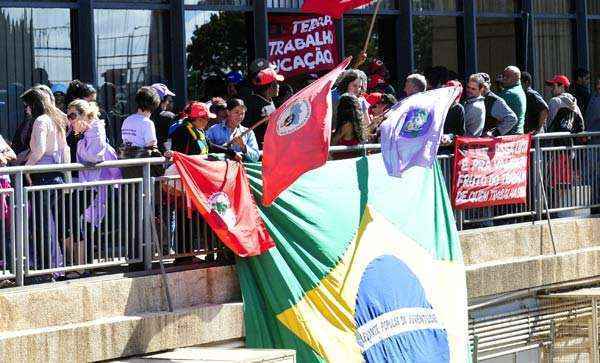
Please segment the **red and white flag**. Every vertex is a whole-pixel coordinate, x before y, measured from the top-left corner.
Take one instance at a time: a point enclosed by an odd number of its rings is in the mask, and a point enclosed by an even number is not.
[[[275,245],[258,212],[258,208],[251,193],[247,176],[241,163],[230,161],[208,161],[200,157],[188,156],[174,151],[173,160],[178,170],[187,196],[221,241],[237,255],[241,257],[247,257],[261,254]]]
[[[331,88],[340,74],[350,63],[351,56],[327,74],[295,94],[269,116],[269,121],[264,141],[262,179],[263,177],[263,205],[268,206],[287,188],[304,173],[323,165],[327,161],[331,134],[332,109]]]
[[[305,0],[301,8],[303,12],[313,13],[323,15],[329,15],[335,18],[341,18],[344,12],[370,4],[375,0]]]

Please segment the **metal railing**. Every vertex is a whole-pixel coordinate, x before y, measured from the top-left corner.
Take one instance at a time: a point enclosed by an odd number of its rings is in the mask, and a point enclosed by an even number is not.
[[[156,225],[157,236],[162,245],[162,252],[165,259],[200,255],[210,262],[226,251],[196,211],[189,210],[181,189],[177,187],[178,177],[151,177],[151,166],[165,164],[165,158],[147,158],[104,162],[93,167],[76,164],[44,165],[23,167],[7,167],[2,169],[2,174],[10,177],[13,187],[0,189],[0,280],[14,278],[17,285],[23,285],[26,278],[49,274],[60,275],[72,271],[80,272],[105,267],[138,264],[147,270],[152,269],[152,263],[158,259],[157,246],[154,242],[152,224]],[[121,168],[139,167],[142,177],[81,183],[77,182],[40,185],[27,185],[26,180],[40,174],[51,178],[88,169]]]
[[[589,210],[593,213],[600,209],[600,132],[588,132],[579,134],[559,133],[541,134],[533,136],[530,158],[526,204],[516,204],[482,208],[473,208],[454,211],[458,228],[491,226],[495,223],[508,223],[541,220],[549,213],[553,217],[564,217],[573,216],[578,210]],[[452,185],[454,154],[438,155],[438,160],[443,174],[448,193],[452,192]],[[359,154],[369,151],[379,150],[380,146],[376,144],[369,144],[350,147],[331,147],[332,153],[355,151]],[[545,193],[548,206],[544,202],[543,193]]]
[[[197,212],[189,209],[178,176],[152,176],[152,168],[166,162],[164,158],[150,158],[111,161],[91,166],[68,164],[2,168],[2,175],[8,175],[13,187],[0,188],[0,280],[14,278],[18,285],[24,285],[25,278],[74,271],[79,272],[106,267],[137,264],[149,271],[158,254],[153,239],[154,228],[166,259],[198,255],[209,261],[226,254],[224,248]],[[529,177],[528,204],[455,211],[458,228],[528,220],[532,221],[541,219],[547,214],[565,217],[577,209],[600,208],[600,141],[600,132],[583,134],[545,134],[534,137]],[[40,175],[53,177],[96,168],[139,168],[137,177],[83,183],[77,182],[30,185],[25,181]],[[331,154],[353,152],[361,156],[379,150],[380,145],[370,144],[351,147],[331,147]],[[451,187],[453,155],[439,155],[438,158],[448,191]],[[547,193],[548,211],[543,203],[542,193]],[[585,138],[589,144],[578,143]]]

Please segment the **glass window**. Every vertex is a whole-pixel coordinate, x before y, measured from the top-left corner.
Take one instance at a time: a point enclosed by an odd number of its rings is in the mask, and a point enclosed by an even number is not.
[[[600,0],[589,0],[587,1],[588,13],[591,14],[597,15],[600,14]]]
[[[245,6],[250,5],[250,4],[249,0],[185,0],[184,4],[187,5],[218,5],[239,6]]]
[[[534,0],[533,6],[534,12],[541,13],[564,14],[568,13],[573,11],[573,5],[571,0]]]
[[[516,45],[516,33],[514,20],[510,19],[499,19],[479,18],[477,22],[478,69],[489,74],[493,77],[503,71],[506,66],[517,64]]]
[[[433,67],[444,67],[453,72],[458,72],[458,65],[457,18],[451,17],[415,17],[413,22],[414,32],[414,47],[415,51],[414,58],[416,68],[421,72],[429,74]]]
[[[518,8],[518,0],[477,0],[477,11],[481,13],[489,12],[500,13],[514,13]]]
[[[346,55],[356,57],[361,51],[364,45],[366,35],[369,29],[371,18],[364,16],[362,17],[348,17],[344,19],[344,49]],[[376,24],[374,27],[367,51],[368,57],[381,57],[379,43],[379,28]]]
[[[140,87],[157,82],[169,83],[165,68],[165,42],[164,35],[167,33],[161,12],[145,10],[94,10],[94,22],[98,79],[98,94],[100,106],[108,113],[111,120],[110,126],[113,130],[113,135],[119,134],[122,120],[135,110],[135,94]]]
[[[185,11],[186,25],[188,80],[188,98],[205,101],[214,96],[227,96],[227,86],[225,82],[225,74],[232,70],[244,72],[247,68],[248,58],[248,46],[249,42],[247,37],[249,33],[245,13],[238,12],[190,11]]]
[[[573,41],[572,32],[572,25],[570,21],[566,20],[540,20],[535,22],[535,42],[534,46],[537,52],[536,57],[536,73],[534,83],[541,89],[544,81],[550,78],[555,74],[562,74],[570,76],[573,68],[573,54],[572,45]],[[548,89],[545,89],[546,96],[549,96]]]
[[[70,37],[70,17],[69,10],[63,9],[0,8],[0,53],[4,56],[0,56],[0,132],[7,140],[12,137],[19,122],[23,120],[23,108],[19,96],[28,88],[36,83],[45,84],[56,89],[67,84],[72,78],[71,44]]]
[[[299,8],[303,5],[303,0],[267,0],[267,7],[272,8]],[[395,0],[383,0],[380,9],[394,9],[396,8],[395,4]],[[216,0],[217,2],[220,1],[237,1],[235,0]],[[369,7],[374,9],[375,3]],[[191,0],[185,0],[188,1],[193,1]],[[370,8],[368,7],[362,7],[365,8]],[[239,1],[241,0],[236,0]]]
[[[595,79],[600,76],[600,20],[590,20],[588,25],[589,37],[590,66],[590,70],[592,75],[592,78]]]
[[[453,11],[457,10],[457,4],[456,0],[412,0],[413,11],[425,11],[429,10],[444,11]]]

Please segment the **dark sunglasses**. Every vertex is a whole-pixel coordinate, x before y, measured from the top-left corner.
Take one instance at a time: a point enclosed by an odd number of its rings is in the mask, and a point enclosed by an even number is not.
[[[73,112],[74,113],[70,113],[67,115],[67,119],[72,121],[77,119],[79,115],[77,113]]]

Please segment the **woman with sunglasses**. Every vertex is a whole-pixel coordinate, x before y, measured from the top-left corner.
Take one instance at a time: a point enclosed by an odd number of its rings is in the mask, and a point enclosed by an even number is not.
[[[100,119],[100,113],[97,105],[93,102],[89,102],[79,98],[69,104],[67,110],[67,117],[73,133],[78,136],[79,141],[76,146],[76,162],[83,164],[95,164],[105,161],[118,159],[115,150],[108,144],[104,120]],[[99,233],[99,226],[105,216],[107,197],[107,186],[102,186],[90,191],[85,200],[80,197],[80,201],[87,200],[91,201],[90,205],[81,205],[74,218],[78,218],[83,212],[83,219],[86,223],[84,227],[90,229],[89,233]],[[112,180],[121,178],[120,168],[96,168],[89,170],[83,170],[79,172],[79,182],[91,182],[101,180]],[[76,263],[84,263],[81,259],[83,255],[79,250],[80,246],[76,241],[67,245],[73,245],[77,251],[76,254],[79,259]],[[88,259],[98,255],[99,249],[95,252],[95,246],[88,244]],[[83,234],[79,231],[73,236],[78,242],[77,234]],[[100,242],[100,238],[88,239],[88,242],[95,240]]]
[[[63,113],[55,106],[47,93],[37,88],[31,88],[21,96],[26,112],[34,121],[32,127],[30,145],[30,152],[24,165],[61,164],[70,162],[70,151],[66,141],[66,132],[67,120]],[[48,197],[51,192],[43,192],[35,193],[31,202],[35,204],[32,235],[30,246],[29,263],[31,269],[41,269],[56,268],[63,265],[62,255],[57,242],[62,237],[56,234],[63,229],[56,227],[63,225],[63,221],[56,219],[62,216],[61,203],[55,206],[56,201],[63,198],[61,190],[56,188],[56,198]],[[64,174],[60,172],[48,172],[46,173],[37,173],[26,176],[28,183],[35,185],[64,184]],[[46,280],[42,277],[35,282],[41,282]],[[54,274],[55,278],[59,274]]]

